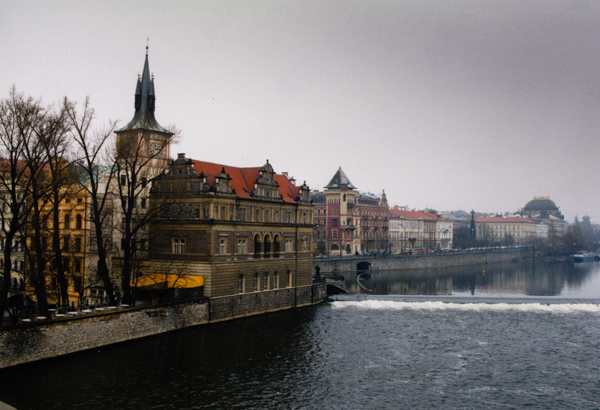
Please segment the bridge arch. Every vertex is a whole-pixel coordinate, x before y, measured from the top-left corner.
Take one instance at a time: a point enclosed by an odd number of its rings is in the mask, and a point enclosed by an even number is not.
[[[367,261],[365,261],[357,263],[357,268],[356,273],[359,274],[363,273],[368,272],[371,270],[371,263]]]

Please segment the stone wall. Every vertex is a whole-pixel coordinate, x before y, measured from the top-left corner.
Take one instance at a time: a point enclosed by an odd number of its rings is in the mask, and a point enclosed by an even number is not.
[[[42,321],[12,327],[0,328],[0,368],[8,367],[24,363],[67,354],[163,333],[183,328],[298,307],[321,303],[326,297],[326,287],[324,282],[315,285],[296,288],[289,288],[218,298],[197,300],[168,305],[93,314],[60,320]]]
[[[319,303],[327,298],[325,283],[317,285],[307,286],[295,288],[286,288],[262,292],[247,293],[229,297],[210,298],[210,322],[215,322],[228,320],[286,309],[311,305]]]
[[[319,265],[321,274],[342,273],[355,273],[357,270],[357,265],[362,262],[370,263],[371,269],[388,270],[422,269],[455,266],[491,263],[503,262],[532,256],[532,250],[527,248],[486,251],[452,252],[443,252],[431,254],[398,255],[382,256],[357,256],[318,258],[314,260],[314,267]]]

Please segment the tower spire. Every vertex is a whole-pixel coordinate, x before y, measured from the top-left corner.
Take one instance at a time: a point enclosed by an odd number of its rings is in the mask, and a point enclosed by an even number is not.
[[[134,129],[141,129],[166,133],[170,133],[157,122],[154,116],[155,106],[155,102],[154,77],[150,75],[148,59],[148,43],[146,49],[145,62],[141,77],[138,74],[135,96],[135,112],[132,120],[123,128],[118,131],[124,131]]]

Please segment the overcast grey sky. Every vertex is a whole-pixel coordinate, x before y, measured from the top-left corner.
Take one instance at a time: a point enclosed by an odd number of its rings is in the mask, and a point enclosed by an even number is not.
[[[149,63],[156,80],[156,118],[162,126],[174,124],[182,130],[182,142],[171,150],[193,158],[236,166],[261,166],[268,158],[277,172],[286,172],[315,189],[323,189],[340,165],[359,190],[380,194],[384,188],[390,204],[441,210],[472,209],[481,212],[517,211],[535,196],[551,196],[569,220],[587,214],[600,223],[600,171],[600,1],[563,0],[418,0],[178,1],[0,1],[0,98],[5,98],[12,83],[21,91],[52,104],[64,96],[82,102],[87,94],[96,110],[98,127],[118,118],[122,127],[133,117],[135,82],[143,67],[147,37],[149,41]]]

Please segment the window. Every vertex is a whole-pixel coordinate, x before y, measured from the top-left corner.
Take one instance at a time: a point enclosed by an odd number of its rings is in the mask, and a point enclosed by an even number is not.
[[[120,175],[120,185],[123,186],[127,185],[126,176],[126,175],[122,174],[124,175]]]
[[[146,208],[146,198],[141,198],[141,208],[144,209]]]
[[[337,218],[333,218],[335,219],[332,219],[332,225],[333,227],[337,227],[338,226],[338,222]]]
[[[292,276],[291,271],[288,271],[287,274],[287,287],[292,287]]]
[[[76,229],[82,229],[82,217],[79,213],[76,217]]]
[[[75,252],[81,252],[81,248],[82,240],[81,238],[75,238]]]
[[[68,214],[66,214],[64,218],[64,225],[65,229],[70,229],[70,215]]]
[[[269,288],[269,277],[268,273],[265,273],[264,276],[263,286],[263,290],[268,290]]]
[[[69,237],[65,237],[64,239],[63,237],[64,242],[63,249],[65,252],[69,252],[69,244],[70,242]]]
[[[186,253],[186,244],[185,239],[181,238],[173,238],[172,241],[172,245],[173,253],[176,254],[182,254]]]
[[[240,254],[245,254],[246,252],[246,240],[244,239],[238,239],[238,249],[237,253]]]
[[[141,179],[142,187],[146,187],[147,183],[147,179],[146,177],[142,177]]]
[[[80,271],[81,273],[81,260],[79,259],[75,259],[75,272],[79,273]]]
[[[293,251],[293,240],[291,239],[286,239],[285,242],[285,252],[288,253],[292,253]]]
[[[276,271],[273,275],[273,284],[272,288],[275,289],[279,288],[278,287],[278,284],[279,276],[277,272]]]
[[[258,289],[258,274],[255,274],[254,277],[254,281],[253,285],[254,291],[257,291]]]
[[[244,275],[239,275],[238,280],[238,293],[244,293],[245,285],[245,279]]]
[[[226,239],[221,237],[220,242],[219,254],[222,255],[226,254]]]

